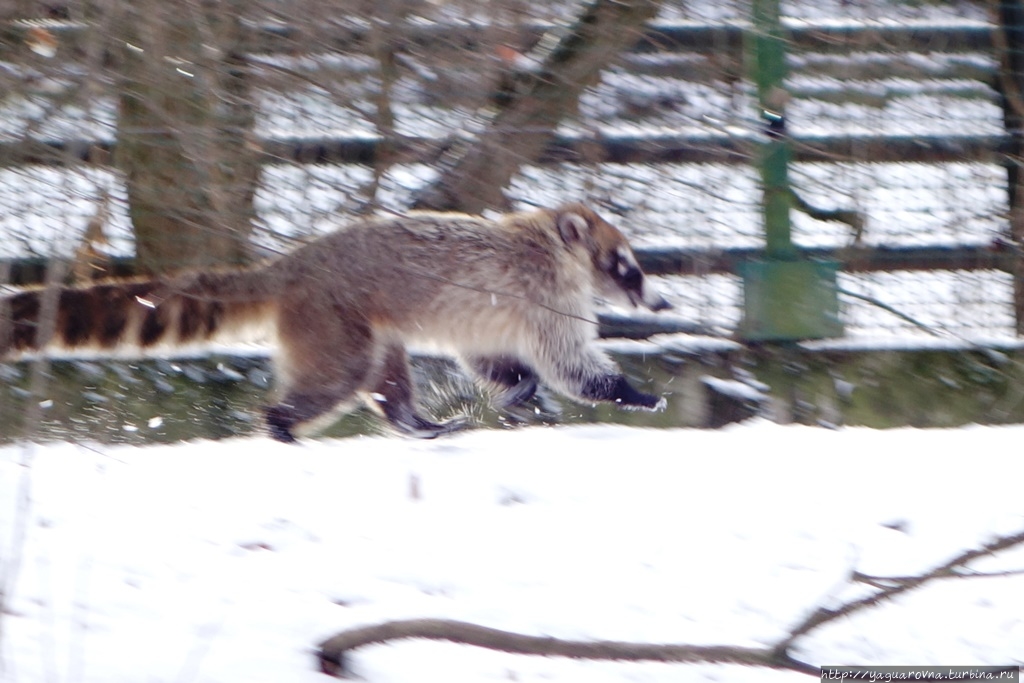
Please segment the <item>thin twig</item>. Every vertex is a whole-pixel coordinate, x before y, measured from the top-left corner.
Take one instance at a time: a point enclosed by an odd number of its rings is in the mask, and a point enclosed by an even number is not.
[[[32,507],[31,486],[32,463],[35,453],[31,438],[34,434],[42,417],[42,401],[49,378],[50,361],[46,354],[40,353],[33,361],[29,384],[29,391],[22,429],[24,441],[22,445],[13,524],[13,536],[0,572],[0,644],[5,636],[4,628],[9,601],[13,596],[22,565]],[[63,259],[54,257],[47,271],[47,282],[40,298],[38,317],[38,326],[35,337],[37,348],[42,349],[54,334],[58,312],[61,285],[68,269],[68,263]]]
[[[1024,544],[1024,529],[1016,533],[997,537],[984,545],[963,552],[943,564],[920,576],[907,577],[893,585],[882,587],[876,593],[848,603],[836,609],[820,608],[816,609],[790,631],[786,638],[779,642],[775,649],[776,653],[786,653],[795,640],[822,625],[835,620],[878,605],[908,591],[917,589],[937,579],[950,578],[956,570],[979,558],[990,555],[1014,546]]]
[[[866,584],[877,588],[884,589],[896,586],[917,580],[917,576],[877,576],[855,571],[851,577],[852,581]],[[1024,575],[1024,569],[1018,569],[990,572],[970,571],[953,569],[944,574],[938,575],[934,578],[1001,578]]]
[[[795,208],[804,213],[814,220],[840,222],[847,224],[851,230],[853,244],[861,244],[866,221],[863,213],[855,209],[825,209],[814,205],[810,203],[793,189],[790,193],[794,201]]]
[[[925,323],[874,297],[843,288],[837,288],[839,294],[862,300],[883,310],[903,320],[935,337],[943,337],[942,333]],[[958,336],[947,331],[945,332],[953,336]],[[966,341],[962,338],[959,339]]]

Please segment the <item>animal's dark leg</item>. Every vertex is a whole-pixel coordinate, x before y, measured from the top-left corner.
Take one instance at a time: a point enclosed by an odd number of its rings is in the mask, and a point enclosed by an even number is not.
[[[358,317],[339,309],[337,317],[317,318],[316,314],[324,310],[331,310],[332,302],[329,298],[308,297],[284,302],[278,323],[278,334],[281,346],[277,363],[283,384],[281,401],[265,410],[265,417],[272,437],[282,442],[291,443],[295,441],[295,428],[327,415],[341,405],[352,402],[360,388],[377,375],[382,355],[369,324],[359,324]]]
[[[595,401],[611,402],[625,408],[642,409],[654,411],[663,409],[667,403],[663,397],[643,393],[631,386],[622,374],[605,374],[585,378],[580,387],[580,394],[582,398]]]
[[[496,356],[490,357],[480,356],[468,358],[464,361],[472,371],[483,380],[498,387],[501,391],[494,398],[494,402],[497,407],[506,409],[518,406],[533,398],[539,386],[539,378],[536,372],[525,363],[511,356]]]
[[[598,350],[581,341],[575,353],[569,353],[564,349],[555,349],[541,356],[539,367],[546,382],[555,388],[579,399],[613,403],[626,409],[662,410],[666,404],[664,398],[642,392],[631,386],[614,362]]]
[[[265,416],[272,438],[285,443],[296,443],[294,429],[299,425],[326,414],[352,394],[343,391],[306,393],[292,391],[288,393],[281,402],[265,409]]]
[[[416,410],[413,384],[406,352],[402,346],[394,344],[387,348],[380,378],[374,388],[372,397],[390,423],[402,433],[422,438],[432,438],[458,430],[468,425],[465,419],[453,419],[443,423],[434,422],[419,415]]]

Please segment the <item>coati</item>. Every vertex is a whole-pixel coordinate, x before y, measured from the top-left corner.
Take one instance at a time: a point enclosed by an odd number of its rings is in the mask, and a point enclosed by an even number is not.
[[[40,339],[44,289],[24,290],[0,301],[0,356],[44,346],[101,348],[176,346],[228,336],[246,337],[246,328],[268,322],[276,342],[275,360],[279,400],[264,412],[271,435],[281,441],[294,442],[297,429],[362,399],[379,409],[395,428],[413,436],[434,437],[464,426],[458,419],[438,424],[417,412],[406,349],[410,345],[454,353],[469,371],[498,391],[497,401],[506,407],[530,399],[541,382],[577,400],[614,402],[625,408],[655,410],[664,406],[664,399],[635,390],[606,355],[596,348],[595,296],[659,311],[670,305],[648,285],[631,249],[621,232],[583,204],[569,204],[556,209],[507,214],[496,221],[462,214],[415,214],[357,221],[266,264],[246,270],[201,271],[152,280],[112,281],[59,291],[52,339]]]

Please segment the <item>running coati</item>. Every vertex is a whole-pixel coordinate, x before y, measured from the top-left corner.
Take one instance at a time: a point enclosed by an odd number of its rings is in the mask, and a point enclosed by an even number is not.
[[[463,422],[434,423],[416,411],[406,345],[453,352],[475,376],[500,390],[498,401],[507,406],[529,399],[542,381],[559,392],[583,401],[609,401],[628,408],[657,410],[665,400],[633,389],[610,359],[591,343],[597,337],[594,303],[596,295],[656,311],[670,305],[649,287],[623,234],[588,208],[574,203],[557,209],[514,213],[494,221],[461,214],[416,214],[357,221],[264,265],[246,270],[197,272],[155,280],[110,282],[58,291],[53,338],[39,339],[45,289],[29,289],[0,300],[0,355],[52,345],[66,348],[180,345],[217,338],[246,336],[246,327],[269,323],[276,344],[279,402],[265,410],[270,432],[278,441],[293,441],[296,428],[363,398],[380,409],[393,426],[406,433],[430,438],[459,428]]]

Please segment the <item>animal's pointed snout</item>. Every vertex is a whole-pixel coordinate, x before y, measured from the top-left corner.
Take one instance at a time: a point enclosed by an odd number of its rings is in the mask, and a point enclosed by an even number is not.
[[[672,304],[662,296],[655,291],[645,292],[643,303],[648,309],[655,312],[659,311],[668,310],[673,308]]]

